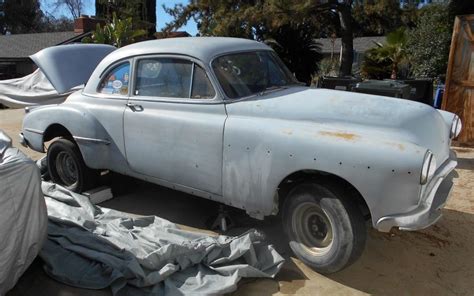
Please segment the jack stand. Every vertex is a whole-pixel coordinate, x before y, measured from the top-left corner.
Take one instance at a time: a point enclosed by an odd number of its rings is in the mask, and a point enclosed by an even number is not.
[[[224,205],[220,205],[219,207],[218,214],[211,227],[211,230],[216,230],[218,229],[223,232],[227,232],[229,228],[233,227],[235,225],[229,214]]]

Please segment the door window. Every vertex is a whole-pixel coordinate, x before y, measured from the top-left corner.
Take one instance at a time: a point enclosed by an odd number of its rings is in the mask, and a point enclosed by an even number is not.
[[[205,70],[199,66],[195,64],[194,67],[194,74],[192,88],[191,99],[210,99],[215,96],[215,92],[209,79],[206,74]]]
[[[192,69],[192,62],[184,60],[171,58],[161,58],[159,59],[143,59],[138,62],[137,79],[135,95],[144,96],[170,97],[179,98],[185,98],[189,97],[190,82]]]
[[[130,65],[128,62],[119,65],[112,69],[104,78],[101,82],[98,89],[98,93],[109,94],[113,94],[128,95],[129,81],[129,77]]]
[[[137,66],[136,85],[134,94],[138,96],[166,97],[177,98],[208,99],[215,97],[215,92],[204,69],[192,62],[188,60],[173,58],[152,58],[148,59],[142,59],[138,61]]]

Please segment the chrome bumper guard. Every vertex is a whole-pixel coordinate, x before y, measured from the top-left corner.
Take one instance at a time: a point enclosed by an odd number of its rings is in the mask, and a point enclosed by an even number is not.
[[[380,231],[385,232],[389,232],[392,227],[399,227],[399,229],[412,231],[422,229],[430,226],[438,221],[442,215],[441,210],[446,203],[451,193],[453,186],[454,169],[458,165],[454,153],[452,153],[449,159],[443,163],[424,190],[420,204],[417,208],[407,213],[395,215],[386,216],[379,219],[376,224],[376,228]]]
[[[28,147],[28,144],[22,132],[21,134],[20,132],[19,137],[19,142],[22,146],[27,147]]]

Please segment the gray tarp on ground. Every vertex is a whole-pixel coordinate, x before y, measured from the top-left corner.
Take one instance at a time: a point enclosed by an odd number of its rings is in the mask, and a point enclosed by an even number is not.
[[[263,235],[253,230],[237,237],[217,236],[183,230],[175,224],[155,216],[139,217],[113,210],[92,205],[87,197],[72,193],[59,186],[44,182],[42,186],[46,201],[49,215],[48,238],[40,255],[46,263],[46,272],[59,281],[78,287],[98,289],[110,286],[114,295],[165,295],[198,294],[203,295],[227,293],[234,290],[241,277],[274,277],[281,267],[284,260],[272,247],[263,242]]]
[[[41,190],[41,182],[40,173],[34,162],[17,149],[11,147],[11,139],[0,130],[0,295],[3,295],[15,285],[18,279],[29,266],[40,250],[43,242],[46,237],[47,216],[45,204]]]
[[[11,108],[18,108],[35,105],[58,104],[63,102],[71,92],[64,94],[59,94],[54,88],[39,68],[34,72],[26,76],[20,78],[5,80],[0,80],[0,103]],[[73,90],[79,89],[78,87]]]

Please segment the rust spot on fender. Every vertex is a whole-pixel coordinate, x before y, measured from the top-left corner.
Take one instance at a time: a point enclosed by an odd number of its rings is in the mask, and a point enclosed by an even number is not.
[[[405,146],[403,144],[399,143],[389,142],[385,142],[385,144],[395,147],[401,151],[404,151],[405,150]]]
[[[334,137],[342,139],[348,141],[354,141],[359,138],[360,138],[360,136],[356,134],[344,132],[334,132],[324,131],[320,131],[319,133],[320,135]]]

